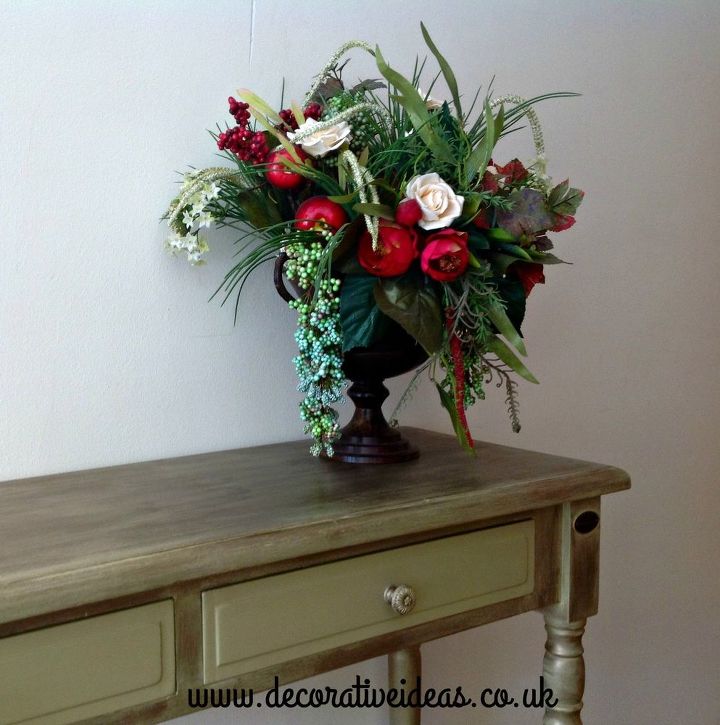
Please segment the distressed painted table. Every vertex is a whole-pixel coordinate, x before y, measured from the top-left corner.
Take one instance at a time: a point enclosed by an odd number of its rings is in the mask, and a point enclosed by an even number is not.
[[[449,436],[409,428],[406,435],[423,450],[418,461],[377,467],[330,463],[309,457],[306,442],[257,447],[7,482],[0,486],[0,723],[151,723],[188,713],[189,688],[269,688],[277,675],[283,684],[387,653],[391,684],[401,687],[401,677],[413,685],[420,672],[420,646],[423,642],[530,610],[542,610],[548,634],[543,672],[559,703],[545,714],[545,724],[580,723],[584,677],[582,637],[587,617],[597,612],[600,496],[629,487],[628,474],[613,467],[479,442],[477,460],[466,456]],[[393,723],[419,723],[418,711],[392,708]]]

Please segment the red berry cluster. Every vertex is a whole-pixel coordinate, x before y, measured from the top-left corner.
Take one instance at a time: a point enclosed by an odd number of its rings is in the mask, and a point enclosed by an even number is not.
[[[237,155],[242,161],[254,164],[264,163],[270,151],[265,136],[262,132],[253,132],[249,127],[250,114],[248,110],[248,103],[239,102],[232,97],[228,98],[229,110],[239,125],[219,134],[217,142],[219,150],[228,150]]]
[[[312,118],[317,121],[320,120],[323,110],[322,106],[318,102],[314,102],[307,105],[303,111],[304,119]],[[291,109],[283,109],[278,113],[284,125],[291,130],[297,130],[298,126],[294,113]]]
[[[321,117],[323,110],[322,106],[318,102],[313,102],[306,106],[303,112],[306,119],[311,118],[317,121],[319,121]]]
[[[239,102],[233,97],[229,97],[228,100],[230,114],[233,115],[237,123],[241,126],[247,126],[250,117],[249,108],[249,104],[243,102]]]
[[[282,121],[285,126],[294,131],[298,128],[298,124],[295,118],[293,111],[290,109],[283,109],[278,114]]]

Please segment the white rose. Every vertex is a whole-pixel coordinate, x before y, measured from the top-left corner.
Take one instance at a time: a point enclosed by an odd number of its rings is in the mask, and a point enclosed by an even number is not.
[[[406,198],[416,200],[420,206],[423,215],[418,225],[426,230],[430,230],[447,227],[461,214],[464,202],[464,197],[456,195],[450,186],[436,173],[429,173],[413,177],[407,185]]]
[[[290,132],[286,135],[292,142],[296,137],[300,137],[298,142],[304,151],[313,157],[320,158],[332,151],[336,151],[349,139],[351,130],[347,122],[341,121],[328,127],[312,131],[310,130],[321,123],[312,118],[308,118],[294,133]]]

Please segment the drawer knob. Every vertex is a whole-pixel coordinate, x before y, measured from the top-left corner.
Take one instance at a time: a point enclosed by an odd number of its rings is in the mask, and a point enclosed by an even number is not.
[[[408,614],[414,607],[416,603],[416,594],[412,587],[405,585],[393,585],[386,588],[384,594],[384,599],[396,613],[403,615]]]

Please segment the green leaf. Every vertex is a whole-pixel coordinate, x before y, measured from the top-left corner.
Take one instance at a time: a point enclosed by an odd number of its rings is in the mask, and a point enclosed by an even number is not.
[[[305,121],[304,113],[302,109],[297,102],[293,101],[291,104],[291,108],[296,122],[300,127]]]
[[[367,347],[382,336],[389,322],[386,316],[382,314],[374,299],[373,290],[377,283],[378,277],[364,274],[350,274],[344,279],[340,292],[340,316],[343,333],[343,352],[356,347]]]
[[[451,67],[435,45],[422,21],[421,24],[421,30],[425,41],[431,51],[437,60],[448,87],[452,96],[455,109],[458,119],[462,120],[462,111],[457,81]]]
[[[503,362],[519,375],[530,382],[537,384],[538,380],[534,376],[525,366],[522,362],[500,337],[496,336],[487,341],[486,346],[487,351],[497,356]]]
[[[360,81],[348,91],[352,94],[382,89],[386,88],[386,85],[378,79],[366,79]]]
[[[358,203],[353,206],[353,210],[359,213],[382,218],[387,220],[394,221],[395,216],[393,210],[388,206],[380,204],[368,203]]]
[[[480,231],[474,228],[470,228],[468,231],[468,246],[472,252],[478,252],[490,249],[490,244],[486,236]]]
[[[483,196],[479,193],[475,192],[464,192],[464,202],[461,216],[459,221],[460,225],[466,223],[470,220],[475,217],[483,200]]]
[[[573,215],[577,210],[584,197],[584,192],[579,189],[573,188],[569,186],[569,181],[566,180],[552,189],[548,198],[548,206],[554,213],[562,215]]]
[[[487,256],[494,272],[500,276],[504,274],[510,265],[518,261],[519,258],[516,256],[494,252],[490,252]]]
[[[476,455],[476,451],[470,445],[465,431],[460,421],[452,396],[443,389],[440,385],[436,383],[436,387],[440,397],[441,404],[445,408],[449,415],[458,441],[465,451],[472,455]]]
[[[434,156],[443,161],[450,163],[455,163],[455,157],[449,145],[444,139],[440,138],[433,128],[431,122],[431,118],[424,101],[413,84],[399,73],[391,68],[385,61],[378,46],[376,46],[375,54],[377,66],[381,73],[400,93],[398,100],[406,111],[413,126]]]
[[[502,252],[530,262],[534,261],[530,255],[523,248],[516,244],[505,243],[501,243],[496,245],[498,249]]]
[[[356,259],[356,252],[358,239],[360,235],[365,229],[364,218],[358,217],[342,228],[343,233],[341,241],[334,248],[332,254],[332,260],[334,264],[342,265],[343,262],[351,258]],[[364,270],[360,267],[358,262],[358,268],[349,273],[353,273],[358,270],[364,275]]]
[[[497,329],[499,333],[505,337],[507,341],[515,347],[521,355],[527,356],[527,352],[523,341],[518,332],[513,325],[505,311],[500,305],[490,305],[487,310],[487,315]]]
[[[269,196],[253,191],[247,190],[237,192],[236,201],[238,205],[246,215],[249,223],[256,229],[261,229],[282,222],[282,218],[276,206]]]
[[[561,259],[551,253],[540,252],[533,250],[528,250],[528,252],[532,258],[533,261],[542,264],[572,264]]]
[[[485,122],[486,126],[484,136],[482,141],[472,152],[466,163],[465,170],[465,175],[466,183],[470,184],[476,176],[484,174],[485,170],[490,159],[499,134],[496,134],[496,123],[492,114],[492,110],[488,99],[486,99],[484,108]]]
[[[521,334],[526,310],[526,304],[527,300],[524,287],[521,280],[515,275],[509,275],[493,280],[493,281],[502,300],[505,306],[505,312],[515,329]]]
[[[496,221],[499,226],[519,239],[523,235],[531,234],[551,228],[555,222],[555,217],[548,211],[544,194],[536,189],[524,187],[512,191],[508,198],[512,203],[512,207],[509,211],[498,210],[496,214]]]
[[[512,234],[504,229],[500,228],[493,228],[485,231],[486,236],[490,239],[494,241],[503,242],[509,242],[513,243],[516,241],[516,237]]]
[[[281,124],[282,120],[275,110],[273,110],[271,106],[260,97],[249,90],[244,88],[238,90],[237,94],[253,108],[261,113],[274,124]],[[255,117],[259,120],[258,115],[254,112]]]
[[[469,252],[469,264],[473,267],[480,269],[484,268],[484,265],[482,265],[472,252]]]
[[[436,294],[428,287],[419,287],[416,282],[403,278],[398,279],[380,279],[374,290],[374,298],[381,311],[403,327],[431,355],[438,351],[442,344],[443,321],[439,303]]]
[[[324,80],[320,85],[313,96],[310,100],[313,101],[319,102],[324,105],[326,101],[343,92],[344,86],[340,78],[330,77]]]
[[[358,197],[358,191],[354,191],[345,195],[337,196],[327,196],[328,200],[332,201],[339,204],[347,204],[351,202]]]
[[[347,191],[348,185],[348,179],[344,164],[341,163],[337,165],[338,181],[339,188],[343,191]]]

